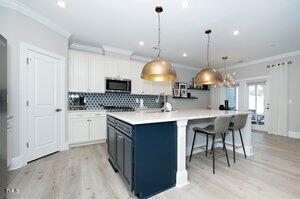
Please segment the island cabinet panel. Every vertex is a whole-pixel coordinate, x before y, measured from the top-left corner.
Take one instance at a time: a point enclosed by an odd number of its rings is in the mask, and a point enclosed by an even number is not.
[[[114,170],[120,174],[128,188],[139,198],[146,198],[159,193],[176,185],[177,158],[177,127],[175,122],[170,122],[136,125],[130,125],[124,122],[110,116],[107,117],[108,129],[108,148],[109,160],[112,165]]]
[[[145,198],[159,193],[165,190],[175,186],[176,182],[177,162],[177,129],[176,122],[166,122],[162,123],[158,123],[137,125],[134,126],[134,181],[133,179],[134,184],[133,189],[136,196],[140,198]]]

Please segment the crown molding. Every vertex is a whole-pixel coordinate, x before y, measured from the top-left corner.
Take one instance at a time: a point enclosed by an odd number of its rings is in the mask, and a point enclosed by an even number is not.
[[[193,67],[180,64],[172,62],[170,63],[176,67],[185,69],[195,71],[201,70],[199,68],[195,68]],[[147,62],[151,60],[151,58],[141,56],[135,55],[133,54],[131,57],[131,59],[136,61]]]
[[[73,43],[68,47],[71,49],[83,51],[99,54],[104,55],[104,49],[101,47],[97,47],[86,45],[81,44],[77,43]]]
[[[290,52],[277,55],[264,58],[251,61],[247,62],[245,62],[233,65],[227,67],[227,70],[235,69],[240,68],[246,67],[257,64],[269,62],[274,61],[281,59],[292,57],[300,55],[300,50],[295,50],[297,51],[292,51]],[[218,69],[221,71],[225,70],[224,69],[223,67],[222,69]]]
[[[135,52],[131,51],[122,49],[109,46],[103,45],[102,48],[103,46],[104,54],[107,55],[120,55],[125,56],[129,58],[131,57],[131,55]]]
[[[15,0],[0,0],[0,6],[12,9],[17,11],[25,15],[42,24],[56,32],[68,38],[71,36],[71,33],[66,30],[58,25],[39,13],[25,5]]]

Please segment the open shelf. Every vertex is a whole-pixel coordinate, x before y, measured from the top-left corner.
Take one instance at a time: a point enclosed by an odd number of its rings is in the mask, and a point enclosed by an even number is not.
[[[171,98],[178,99],[198,99],[198,97],[192,97],[194,96],[187,98],[189,97],[173,97]]]
[[[188,88],[188,90],[196,90],[205,91],[209,91],[211,89],[207,89],[195,88]]]

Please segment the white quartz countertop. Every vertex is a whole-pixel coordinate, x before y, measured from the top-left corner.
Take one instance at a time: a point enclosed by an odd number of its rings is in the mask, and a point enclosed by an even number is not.
[[[249,113],[247,114],[251,113],[247,111],[225,111],[205,109],[179,109],[181,110],[177,110],[170,112],[160,112],[157,110],[142,110],[131,112],[108,112],[107,115],[111,116],[128,123],[134,125],[140,124],[155,123],[175,121],[182,120],[205,119],[210,118],[214,118],[219,116],[234,115],[244,113]]]

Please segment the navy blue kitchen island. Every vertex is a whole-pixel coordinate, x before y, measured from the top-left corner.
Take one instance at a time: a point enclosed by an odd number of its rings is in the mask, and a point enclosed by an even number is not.
[[[119,172],[128,188],[133,194],[139,198],[147,198],[159,193],[176,185],[177,159],[177,126],[175,121],[158,123],[132,125],[108,115],[107,120],[107,132],[109,161],[116,172]]]

